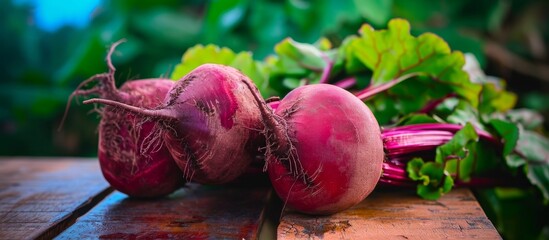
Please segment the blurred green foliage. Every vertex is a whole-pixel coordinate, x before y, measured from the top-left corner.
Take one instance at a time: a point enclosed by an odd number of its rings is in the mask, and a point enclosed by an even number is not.
[[[507,1],[503,0],[481,1],[449,1],[363,0],[345,1],[331,0],[309,1],[303,0],[269,1],[234,0],[188,1],[165,0],[155,1],[120,0],[116,1],[103,1],[93,14],[91,23],[83,29],[66,27],[54,32],[42,31],[33,22],[32,7],[7,1],[0,2],[0,29],[2,62],[0,69],[3,75],[0,87],[0,129],[2,136],[0,144],[0,155],[95,155],[96,135],[93,129],[98,121],[97,114],[89,114],[93,109],[88,106],[73,106],[69,112],[68,121],[61,131],[56,131],[68,96],[79,82],[95,74],[106,71],[105,56],[107,47],[116,40],[126,38],[127,42],[118,48],[113,60],[117,70],[116,78],[119,84],[125,80],[156,77],[168,77],[186,49],[197,44],[216,44],[237,51],[252,51],[254,59],[263,59],[273,52],[274,45],[288,36],[297,41],[312,43],[324,36],[338,46],[343,38],[355,33],[364,22],[376,27],[385,27],[388,20],[394,17],[404,17],[412,23],[414,34],[430,31],[438,34],[448,42],[453,49],[475,54],[483,66],[499,71],[496,75],[509,79],[511,88],[515,87],[525,96],[522,105],[547,112],[547,82],[521,73],[488,61],[484,49],[485,42],[495,42],[521,57],[536,64],[546,64],[548,51],[543,43],[548,39],[549,26],[541,9],[548,4],[536,1]],[[532,42],[542,42],[535,46],[545,52],[533,51]]]
[[[0,155],[96,156],[98,116],[91,106],[78,105],[74,100],[62,130],[57,131],[69,95],[81,81],[106,70],[105,57],[108,46],[123,37],[128,41],[119,47],[113,57],[118,84],[130,79],[169,77],[186,49],[197,44],[214,44],[229,48],[236,52],[245,51],[253,52],[253,58],[260,60],[273,53],[275,44],[289,36],[297,42],[314,43],[324,36],[337,46],[347,36],[355,34],[362,24],[368,23],[377,28],[385,28],[389,18],[400,17],[411,21],[413,36],[427,31],[436,33],[449,43],[452,49],[474,54],[488,74],[502,77],[508,81],[508,89],[519,94],[518,106],[538,110],[548,119],[549,107],[549,52],[547,44],[549,39],[548,2],[532,0],[465,0],[461,1],[403,0],[355,0],[351,1],[329,0],[254,0],[191,0],[187,1],[167,0],[133,0],[103,1],[93,14],[91,23],[85,28],[64,27],[54,33],[42,30],[34,23],[32,6],[0,0],[0,75]],[[486,190],[478,195],[488,214],[505,237],[511,239],[536,238],[541,230],[548,236],[547,221],[547,204],[529,204],[532,193],[518,191]],[[512,219],[521,214],[523,204],[530,206],[525,214],[531,216],[520,226],[501,219]],[[520,235],[520,231],[528,231],[529,235]]]

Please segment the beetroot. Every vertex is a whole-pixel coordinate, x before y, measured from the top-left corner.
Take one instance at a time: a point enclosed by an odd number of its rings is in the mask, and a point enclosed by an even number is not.
[[[384,157],[383,146],[377,121],[367,106],[352,94],[336,86],[323,84],[301,86],[295,89],[280,101],[274,112],[256,94],[255,96],[264,117],[267,146],[266,157],[268,173],[276,192],[287,205],[303,213],[316,214],[332,214],[348,208],[362,201],[375,187],[380,177]]]
[[[162,143],[162,139],[155,137],[157,127],[155,122],[146,120],[131,113],[119,111],[107,105],[103,110],[99,131],[99,150],[98,155],[103,175],[114,188],[130,196],[139,197],[156,197],[166,195],[176,190],[184,184],[184,179],[173,158],[166,147]],[[136,104],[142,107],[151,108],[155,107],[163,100],[158,96],[164,96],[173,84],[172,80],[158,80],[140,80],[128,82],[121,87],[121,92],[126,94],[126,98],[118,101]]]
[[[155,121],[162,126],[162,133],[154,136],[156,138],[162,136],[167,147],[185,176],[187,180],[205,184],[217,184],[229,182],[242,174],[257,154],[261,135],[257,129],[262,126],[261,115],[254,102],[254,98],[244,82],[251,84],[251,80],[234,68],[215,64],[205,64],[198,67],[185,76],[175,84],[160,107],[151,110],[140,106],[133,106],[115,100],[99,99],[86,100],[85,103],[99,103],[111,105],[120,109]]]
[[[173,192],[184,184],[184,179],[166,146],[162,144],[162,139],[156,136],[158,129],[155,122],[128,112],[124,112],[109,106],[99,109],[101,116],[99,132],[98,157],[102,172],[105,178],[113,188],[130,196],[137,197],[159,197]],[[94,94],[104,98],[126,103],[146,108],[153,108],[159,105],[174,84],[172,80],[160,79],[150,79],[130,81],[125,83],[120,89],[116,88],[114,81],[114,69],[110,59],[115,47],[121,42],[117,42],[111,47],[107,59],[109,73],[99,74],[83,82],[79,88],[70,97]],[[87,90],[80,90],[84,85],[97,80],[97,85]]]

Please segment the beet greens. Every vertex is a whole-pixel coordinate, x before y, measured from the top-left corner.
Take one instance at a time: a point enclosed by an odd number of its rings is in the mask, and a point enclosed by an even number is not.
[[[410,161],[418,158],[437,172],[437,176],[451,176],[453,182],[446,185],[512,185],[525,179],[538,188],[545,198],[549,200],[549,141],[542,134],[539,115],[531,112],[513,109],[517,100],[516,95],[505,90],[505,81],[484,75],[473,56],[452,50],[444,40],[432,33],[426,33],[416,37],[411,35],[409,23],[401,18],[389,21],[387,29],[377,30],[366,24],[359,30],[359,35],[347,37],[337,48],[325,38],[313,44],[300,43],[288,38],[276,45],[274,50],[275,54],[263,62],[255,62],[257,71],[247,68],[249,75],[268,76],[267,86],[264,77],[259,78],[259,88],[264,96],[277,95],[283,97],[289,92],[301,86],[320,83],[329,83],[348,90],[363,100],[372,111],[388,137],[392,127],[424,123],[434,124],[429,129],[413,128],[415,142],[390,141],[387,137],[388,158],[385,163],[383,182],[390,171],[397,172],[404,185],[415,185],[422,188],[423,182],[408,170],[420,165],[420,160]],[[422,190],[421,196],[431,198],[439,197],[439,188],[430,188],[431,192]],[[182,64],[187,65],[195,61],[205,61],[193,51],[194,55],[187,55]],[[437,158],[451,158],[462,149],[468,153],[454,158],[437,162]],[[402,128],[392,137],[410,135],[409,131]],[[223,56],[219,51],[208,56],[213,61]],[[493,180],[497,174],[508,177],[508,181]],[[471,125],[467,134],[456,134],[467,125]],[[455,143],[455,149],[441,145]],[[526,120],[536,114],[536,121]],[[276,107],[279,102],[271,102],[270,106]],[[474,138],[473,131],[479,138]]]
[[[83,83],[98,81],[98,86],[88,90],[77,90],[74,95],[98,94],[100,98],[88,100],[84,103],[105,104],[104,110],[117,116],[103,115],[105,121],[132,121],[134,126],[150,133],[141,133],[133,145],[142,148],[138,152],[148,158],[173,158],[187,180],[205,184],[217,184],[229,182],[241,175],[263,149],[265,153],[265,168],[276,192],[287,205],[301,212],[312,214],[332,214],[351,207],[365,198],[377,184],[416,188],[417,194],[424,198],[436,200],[456,186],[534,186],[545,199],[549,199],[549,141],[543,134],[539,121],[528,121],[533,111],[513,109],[518,96],[507,91],[503,80],[484,75],[471,55],[451,50],[449,45],[435,34],[425,33],[417,37],[410,35],[410,24],[402,19],[393,19],[385,30],[377,30],[364,24],[357,36],[349,36],[336,48],[325,38],[314,44],[300,43],[288,38],[275,46],[275,54],[262,62],[254,60],[249,52],[236,53],[226,48],[199,45],[187,51],[173,73],[174,83],[159,80],[143,81],[143,87],[158,84],[154,99],[144,93],[133,94],[132,90],[141,91],[138,80],[116,91],[112,74],[114,68],[109,62],[110,72]],[[278,100],[265,100],[261,97],[280,96]],[[121,130],[114,134],[132,135]],[[100,129],[107,130],[107,125],[102,122]]]

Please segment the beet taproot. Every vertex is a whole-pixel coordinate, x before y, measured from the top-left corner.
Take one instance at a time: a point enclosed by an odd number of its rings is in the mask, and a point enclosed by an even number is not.
[[[163,129],[161,134],[167,147],[185,176],[186,180],[204,184],[218,184],[230,182],[242,174],[256,156],[261,145],[261,135],[258,130],[262,125],[261,115],[256,105],[252,94],[244,82],[253,84],[249,78],[234,68],[217,64],[205,64],[198,67],[183,77],[172,87],[162,105],[155,109],[149,109],[106,99],[91,99],[84,102],[105,104],[155,121]]]
[[[102,173],[105,178],[113,188],[130,196],[143,198],[160,197],[171,193],[184,185],[185,181],[180,170],[177,166],[162,138],[158,137],[159,129],[155,122],[148,118],[144,117],[109,106],[97,109],[101,116],[98,133],[99,137],[98,148],[98,157]],[[167,79],[148,79],[129,81],[123,84],[120,89],[116,89],[114,75],[115,69],[111,61],[111,57],[117,45],[123,41],[120,41],[112,45],[107,56],[107,61],[109,72],[96,75],[85,81],[71,94],[71,98],[78,96],[89,96],[94,95],[102,98],[134,105],[144,108],[154,108],[161,104],[169,91],[175,83]],[[81,89],[91,83],[97,83],[94,87],[87,89]]]
[[[257,95],[255,96],[263,115],[265,126],[264,131],[267,143],[266,156],[267,170],[274,189],[286,205],[304,213],[313,214],[332,214],[350,208],[364,199],[373,191],[381,175],[384,152],[378,123],[373,114],[365,104],[349,92],[336,86],[325,84],[315,84],[296,88],[280,100],[274,111]]]

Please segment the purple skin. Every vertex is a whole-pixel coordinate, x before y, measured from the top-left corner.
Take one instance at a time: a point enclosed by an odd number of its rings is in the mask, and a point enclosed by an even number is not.
[[[266,157],[268,174],[275,190],[287,206],[304,213],[321,215],[337,213],[356,205],[371,193],[380,178],[384,154],[378,122],[366,105],[353,95],[345,90],[335,86],[326,84],[305,85],[293,90],[279,102],[274,113],[257,95],[256,97],[264,118],[267,147]]]
[[[251,80],[234,68],[215,64],[205,64],[196,68],[176,83],[167,95],[161,106],[155,109],[148,109],[119,102],[105,99],[91,99],[84,102],[106,104],[155,121],[162,126],[160,131],[166,145],[187,180],[205,184],[218,184],[230,182],[242,174],[250,164],[257,154],[261,135],[258,129],[262,126],[260,113],[254,102],[254,98],[244,82],[252,84]]]
[[[99,141],[98,156],[102,172],[105,178],[113,188],[130,196],[144,198],[160,197],[171,193],[184,185],[185,181],[181,173],[166,146],[162,146],[162,140],[154,137],[156,124],[133,114],[124,112],[108,106],[101,110],[102,117],[99,127]],[[122,102],[136,105],[146,108],[152,108],[158,106],[174,84],[172,80],[158,79],[148,79],[128,82],[123,85],[118,93],[120,97],[115,98]]]
[[[181,172],[178,168],[168,150],[162,143],[162,139],[153,137],[157,129],[156,124],[148,119],[143,118],[108,106],[97,110],[101,116],[99,132],[98,157],[102,172],[105,178],[113,188],[130,196],[144,198],[159,197],[169,194],[183,186],[185,182]],[[70,96],[65,113],[65,117],[72,99],[76,96],[86,96],[95,95],[102,98],[138,106],[144,108],[155,108],[161,103],[175,82],[165,79],[150,79],[130,81],[125,83],[120,89],[116,89],[114,77],[115,69],[111,61],[111,57],[117,45],[124,41],[118,41],[111,46],[106,59],[109,72],[96,75],[82,82]],[[95,86],[89,89],[83,89],[88,83],[97,82]]]

